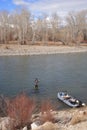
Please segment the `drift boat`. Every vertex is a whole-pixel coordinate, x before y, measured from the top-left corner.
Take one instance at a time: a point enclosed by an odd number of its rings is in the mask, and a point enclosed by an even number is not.
[[[69,106],[73,108],[85,106],[85,103],[83,103],[79,100],[76,99],[70,95],[65,92],[58,92],[57,97],[57,98]]]

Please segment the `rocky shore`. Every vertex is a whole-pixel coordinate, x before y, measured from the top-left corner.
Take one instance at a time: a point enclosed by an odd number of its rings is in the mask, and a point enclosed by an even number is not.
[[[31,45],[33,46],[27,45],[10,45],[6,44],[8,45],[4,44],[6,45],[0,45],[0,56],[8,56],[12,55],[10,56],[15,55],[36,55],[47,54],[51,54],[66,53],[70,53],[83,52],[87,52],[87,46],[39,46]]]
[[[52,113],[55,119],[55,122],[54,123],[50,122],[47,122],[42,125],[32,129],[33,130],[42,130],[43,127],[43,130],[86,130],[87,128],[87,107],[83,107],[83,108],[72,109],[63,111],[52,111]],[[35,122],[35,115],[33,115],[33,119],[34,117],[33,121]],[[36,120],[36,122],[38,118],[39,120],[39,116],[37,116]]]
[[[32,120],[31,128],[30,129],[26,129],[28,128],[26,126],[20,130],[86,130],[87,130],[87,107],[83,107],[83,108],[72,109],[60,111],[52,111],[51,109],[51,114],[52,114],[54,118],[54,122],[48,121],[44,122],[46,123],[40,124],[41,113],[37,114],[33,114],[32,117],[31,121]],[[3,117],[1,118],[0,119],[0,129],[3,130],[11,130],[11,119],[8,117]]]

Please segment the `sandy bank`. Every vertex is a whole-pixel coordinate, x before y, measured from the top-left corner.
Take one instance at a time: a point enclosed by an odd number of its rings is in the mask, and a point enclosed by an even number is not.
[[[15,55],[36,55],[47,54],[51,54],[66,53],[70,53],[83,52],[87,52],[87,46],[70,46],[72,47],[68,46],[36,46],[22,45],[0,45],[0,56],[4,56]]]

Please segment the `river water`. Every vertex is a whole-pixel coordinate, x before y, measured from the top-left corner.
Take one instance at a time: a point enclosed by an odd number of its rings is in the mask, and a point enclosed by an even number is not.
[[[57,98],[57,92],[60,91],[66,91],[70,94],[86,103],[87,103],[87,53],[76,53],[72,54],[68,53],[70,54],[60,54],[48,55],[28,56],[6,56],[0,57],[0,94],[4,94],[6,96],[10,96],[10,97],[14,96],[23,91],[24,91],[31,97],[37,98],[35,99],[39,101],[49,99],[54,103],[56,104],[58,108],[66,108],[67,106],[60,102]],[[34,82],[35,78],[39,78],[40,82],[39,83],[39,91],[35,91],[34,88]]]

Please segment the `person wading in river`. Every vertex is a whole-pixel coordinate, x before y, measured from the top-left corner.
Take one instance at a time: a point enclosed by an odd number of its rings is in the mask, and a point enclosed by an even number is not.
[[[35,89],[38,89],[38,85],[39,81],[37,77],[34,82],[35,82]]]

